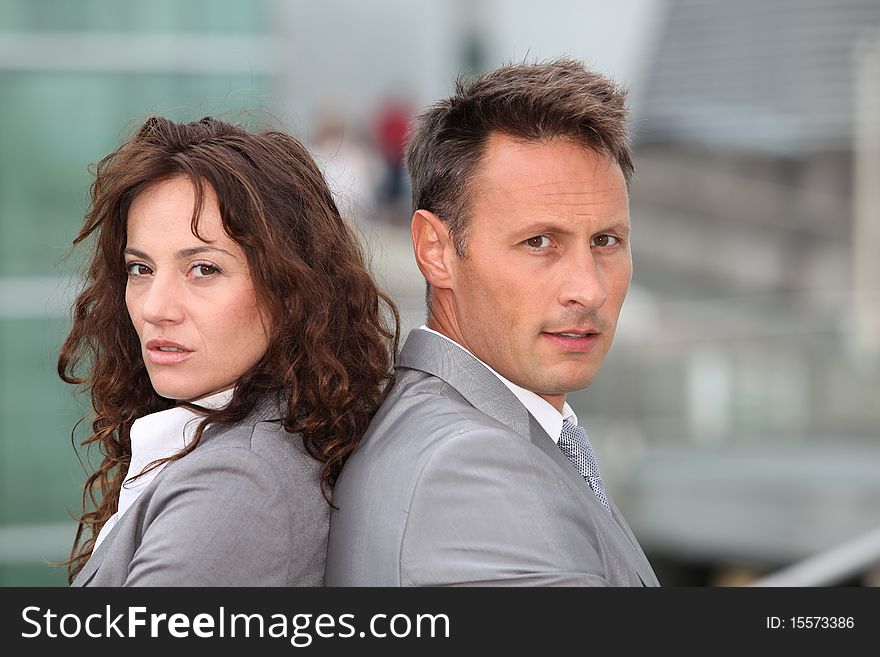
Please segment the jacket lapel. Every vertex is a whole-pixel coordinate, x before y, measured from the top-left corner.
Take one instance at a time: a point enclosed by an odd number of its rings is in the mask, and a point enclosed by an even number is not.
[[[462,348],[453,344],[444,338],[424,330],[417,329],[410,332],[397,360],[396,367],[417,370],[436,376],[451,386],[474,407],[507,426],[520,435],[530,438],[529,413],[505,385],[474,357]]]
[[[468,352],[444,338],[424,330],[417,329],[411,331],[397,361],[396,367],[418,370],[440,378],[456,390],[469,403],[477,409],[508,427],[531,442],[559,465],[564,473],[579,485],[585,484],[581,476],[547,433],[510,390],[491,372]]]
[[[87,585],[94,577],[101,565],[108,550],[109,546],[118,533],[123,518],[117,518],[115,525],[102,541],[98,548],[93,551],[84,567],[77,575],[71,585],[73,587],[82,587]]]
[[[596,515],[609,525],[614,527],[622,534],[621,539],[631,544],[638,555],[632,565],[644,584],[656,585],[656,579],[640,547],[613,502],[611,504],[612,513],[609,517],[577,470],[539,423],[499,379],[467,351],[444,338],[424,330],[417,329],[410,332],[397,360],[396,367],[421,371],[436,376],[452,387],[472,406],[508,427],[531,442],[557,464],[560,471],[583,491],[585,503],[595,507]]]
[[[136,508],[145,503],[152,495],[155,488],[162,479],[163,470],[156,477],[141,493],[138,498],[115,523],[115,525],[92,554],[86,564],[74,579],[71,586],[76,587],[86,586],[95,576],[119,531],[123,523],[128,519],[137,515]],[[260,400],[244,422],[255,424],[262,421],[276,421],[286,416],[287,407],[284,395],[280,392],[270,392],[266,397]],[[202,438],[202,442],[207,442],[217,436],[232,430],[237,430],[238,425],[222,425],[218,426],[210,425],[206,430]]]

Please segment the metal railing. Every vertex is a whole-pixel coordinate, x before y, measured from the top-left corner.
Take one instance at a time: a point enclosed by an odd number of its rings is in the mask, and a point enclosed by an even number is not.
[[[749,586],[764,587],[808,587],[833,586],[876,567],[880,567],[880,527],[849,542],[839,545],[752,582]]]

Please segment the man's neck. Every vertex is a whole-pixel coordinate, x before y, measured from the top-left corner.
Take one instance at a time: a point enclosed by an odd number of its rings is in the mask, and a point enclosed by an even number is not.
[[[433,303],[431,308],[428,312],[426,320],[426,326],[432,330],[437,332],[452,340],[469,351],[472,352],[458,329],[457,323],[451,315],[446,312],[442,305]]]
[[[505,376],[497,371],[494,365],[483,360],[462,338],[459,331],[450,331],[448,326],[457,326],[455,322],[443,322],[434,314],[433,310],[428,312],[425,326],[451,340],[489,367],[496,375]],[[543,394],[535,391],[535,394],[542,398],[560,413],[564,412],[566,398],[566,394]]]

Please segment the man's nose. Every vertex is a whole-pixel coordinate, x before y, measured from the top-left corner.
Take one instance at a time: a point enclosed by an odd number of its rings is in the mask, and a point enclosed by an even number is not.
[[[142,309],[143,320],[153,324],[166,323],[178,323],[184,318],[183,305],[183,291],[176,275],[165,275],[155,274],[144,295]]]
[[[604,303],[608,295],[602,270],[591,250],[588,250],[574,254],[565,265],[564,283],[560,291],[560,301],[563,306],[578,305],[588,310],[594,310],[600,308]]]

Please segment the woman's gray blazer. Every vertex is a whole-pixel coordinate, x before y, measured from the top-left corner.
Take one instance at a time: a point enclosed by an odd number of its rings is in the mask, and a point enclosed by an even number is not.
[[[209,427],[198,446],[187,456],[167,464],[110,531],[73,582],[73,586],[319,586],[323,584],[329,507],[321,493],[319,483],[320,463],[306,453],[300,435],[287,433],[281,426],[279,411],[271,404],[265,404],[244,422],[230,426]]]

